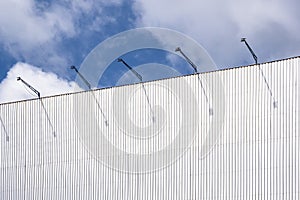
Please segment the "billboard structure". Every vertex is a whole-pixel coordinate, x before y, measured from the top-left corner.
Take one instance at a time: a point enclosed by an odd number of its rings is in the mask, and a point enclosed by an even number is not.
[[[135,84],[42,98],[45,107],[49,114],[47,118],[39,99],[2,104],[0,106],[1,127],[0,188],[1,199],[300,199],[300,57],[255,65]],[[267,86],[258,68],[262,69],[268,82]],[[204,83],[199,85],[199,76]],[[202,86],[208,95],[202,93]],[[213,114],[207,111],[213,108]],[[52,133],[55,128],[56,138]],[[211,105],[207,104],[206,97]]]

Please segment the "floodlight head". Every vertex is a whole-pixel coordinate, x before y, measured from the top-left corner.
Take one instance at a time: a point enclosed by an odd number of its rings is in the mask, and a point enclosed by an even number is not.
[[[76,67],[72,65],[70,68],[71,69],[76,69]]]
[[[21,80],[21,78],[19,77],[17,77],[17,81]]]
[[[241,42],[245,42],[246,40],[246,38],[241,38]]]
[[[117,61],[118,62],[123,62],[123,59],[122,58],[118,58]]]
[[[177,47],[175,50],[175,52],[181,51],[180,47]]]

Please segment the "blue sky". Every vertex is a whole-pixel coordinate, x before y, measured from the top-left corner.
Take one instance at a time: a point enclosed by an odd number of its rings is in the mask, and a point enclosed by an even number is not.
[[[58,1],[36,0],[8,0],[0,2],[0,102],[4,102],[32,98],[15,80],[16,76],[21,76],[40,90],[43,96],[73,91],[75,74],[68,69],[70,65],[80,66],[86,56],[94,47],[107,38],[122,31],[134,28],[152,26],[174,29],[188,35],[193,38],[205,48],[215,62],[218,68],[224,68],[252,64],[253,60],[246,48],[240,41],[240,37],[246,37],[256,53],[260,62],[263,62],[300,55],[300,14],[298,10],[300,3],[296,0],[268,0],[264,1],[258,0],[249,1],[231,0],[226,1],[216,0],[209,1],[199,0],[138,0],[114,0],[110,1],[100,0],[62,0]],[[174,67],[183,74],[191,73],[183,61],[179,62],[181,66],[172,66],[166,52],[146,50],[139,52],[133,52],[125,57],[134,66],[151,62],[156,62]],[[99,87],[112,86],[118,78],[118,74],[125,73],[126,69],[113,62],[105,77],[100,81]]]

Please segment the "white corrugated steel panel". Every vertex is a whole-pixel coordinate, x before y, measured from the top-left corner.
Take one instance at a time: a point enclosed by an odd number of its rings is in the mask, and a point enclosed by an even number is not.
[[[5,128],[1,127],[0,199],[300,199],[300,57],[290,59],[257,65],[207,73],[145,83],[79,93],[42,98],[46,110],[54,129],[50,124],[39,100],[24,101],[0,105],[0,115]],[[198,77],[202,80],[208,95],[208,103],[199,83]],[[267,85],[259,69],[260,67],[266,77]],[[277,108],[272,107],[274,99],[278,104]],[[213,110],[213,116],[208,111],[211,106]],[[6,131],[10,140],[6,142]],[[53,137],[53,130],[57,136]]]

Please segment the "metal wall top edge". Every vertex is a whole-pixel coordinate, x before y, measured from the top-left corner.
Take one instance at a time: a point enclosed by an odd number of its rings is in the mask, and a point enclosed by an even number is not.
[[[194,76],[198,74],[209,74],[217,72],[221,72],[229,70],[237,70],[242,68],[253,67],[259,65],[275,63],[283,61],[287,61],[300,58],[300,56],[296,56],[292,57],[281,59],[276,60],[262,63],[248,65],[242,66],[233,67],[220,69],[210,71],[202,72],[195,74],[191,74],[176,76],[169,78],[165,78],[149,81],[142,82],[145,83],[151,83],[164,80],[168,80],[175,79],[183,77]],[[66,96],[70,95],[84,93],[89,92],[91,91],[85,90],[87,91],[82,91],[72,92],[54,95],[41,97],[41,99],[45,99],[54,98],[62,96]],[[106,90],[114,88],[130,86],[130,85],[134,85],[143,84],[141,83],[134,83],[132,84],[128,84],[116,86],[109,87],[103,88],[99,88],[91,90],[92,91]],[[10,102],[0,103],[0,106],[18,103],[38,100],[38,98],[30,98],[32,99],[28,99]]]
[[[269,61],[267,62],[263,62],[261,63],[248,65],[240,66],[233,67],[223,68],[219,70],[205,72],[203,73],[208,73],[220,71],[224,71],[228,70],[237,69],[248,67],[253,67],[259,65],[270,64],[279,62],[284,61],[292,60],[295,59],[299,59],[300,57],[300,56],[292,56],[294,57],[290,57],[276,60]]]

